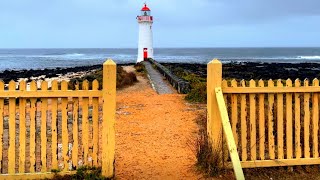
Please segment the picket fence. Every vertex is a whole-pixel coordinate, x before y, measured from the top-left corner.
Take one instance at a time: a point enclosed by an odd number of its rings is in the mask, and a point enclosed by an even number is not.
[[[108,60],[103,65],[103,88],[99,91],[99,84],[97,80],[93,81],[89,90],[90,84],[87,80],[82,83],[82,87],[76,85],[74,90],[68,90],[68,82],[64,81],[61,82],[53,81],[50,89],[47,82],[43,81],[39,90],[35,81],[32,81],[27,89],[25,80],[18,83],[11,81],[7,89],[1,80],[0,85],[0,162],[1,168],[0,179],[41,179],[53,177],[52,170],[59,170],[61,175],[74,173],[76,169],[82,166],[94,166],[102,168],[102,174],[108,177],[112,177],[114,173],[115,135],[114,125],[116,104],[115,100],[116,92],[116,65],[112,60]],[[16,91],[16,84],[20,88]]]
[[[242,168],[285,166],[306,165],[311,165],[320,164],[319,151],[319,95],[320,93],[319,80],[315,78],[311,83],[307,78],[302,82],[298,79],[293,82],[290,79],[286,80],[249,80],[251,81],[222,80],[222,65],[220,61],[214,60],[208,64],[208,133],[213,148],[221,158],[221,165],[228,167],[232,167],[225,146],[225,138],[222,132],[221,115],[223,112],[219,111],[220,107],[217,101],[218,94],[214,92],[221,88],[226,108],[227,112],[225,116],[230,117],[230,123],[234,140],[241,163]]]

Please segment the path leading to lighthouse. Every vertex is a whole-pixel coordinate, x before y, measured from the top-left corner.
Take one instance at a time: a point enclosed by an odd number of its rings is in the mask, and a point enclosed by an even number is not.
[[[154,89],[155,89],[158,94],[173,94],[175,90],[174,90],[168,82],[164,80],[164,78],[159,72],[154,69],[150,63],[151,62],[145,61],[142,63],[144,64],[146,69],[148,73],[148,76],[151,82],[150,83]]]
[[[116,165],[115,167],[117,179],[198,179],[202,177],[196,171],[195,163],[196,159],[193,149],[193,143],[196,138],[197,128],[195,121],[200,110],[193,105],[188,104],[183,100],[184,96],[177,94],[167,94],[159,95],[152,89],[147,79],[140,76],[138,78],[139,82],[133,86],[117,92],[116,140]],[[131,67],[125,69],[131,71]]]

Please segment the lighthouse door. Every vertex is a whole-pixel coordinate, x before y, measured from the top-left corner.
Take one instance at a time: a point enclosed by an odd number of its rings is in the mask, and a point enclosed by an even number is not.
[[[146,48],[143,49],[144,57],[145,62],[148,58],[148,49]]]

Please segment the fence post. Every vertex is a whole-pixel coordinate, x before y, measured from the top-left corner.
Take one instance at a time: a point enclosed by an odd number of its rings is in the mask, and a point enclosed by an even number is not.
[[[207,68],[207,114],[208,112],[207,121],[207,130],[209,142],[213,145],[212,146],[213,153],[217,153],[218,159],[221,163],[221,165],[223,160],[222,157],[222,122],[220,118],[218,105],[217,102],[216,97],[215,88],[220,87],[221,87],[222,81],[222,64],[219,60],[215,59],[208,63]]]
[[[109,59],[103,64],[103,110],[102,135],[103,142],[102,145],[102,175],[109,178],[114,176],[114,170],[115,148],[115,124],[116,102],[116,66],[115,62]]]

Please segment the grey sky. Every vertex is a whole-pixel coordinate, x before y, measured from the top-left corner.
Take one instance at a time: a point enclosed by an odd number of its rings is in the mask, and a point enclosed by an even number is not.
[[[155,19],[154,26],[154,43],[156,47],[254,47],[277,46],[320,46],[320,0],[205,0],[153,0],[147,2]],[[98,47],[122,48],[127,47],[133,48],[137,47],[138,31],[138,25],[135,18],[139,13],[144,1],[139,0],[39,0],[0,0],[0,48],[52,48],[81,47],[85,48]]]

